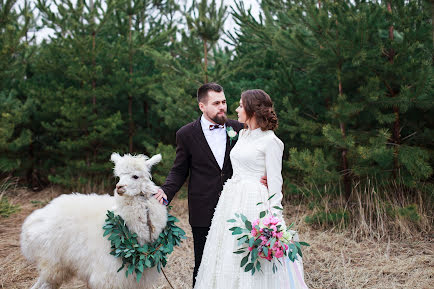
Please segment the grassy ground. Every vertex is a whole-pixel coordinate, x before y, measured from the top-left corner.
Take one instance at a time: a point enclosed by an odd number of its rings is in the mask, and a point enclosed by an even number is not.
[[[433,288],[434,272],[434,253],[432,233],[423,235],[409,236],[403,239],[376,241],[369,239],[355,240],[349,232],[339,232],[332,230],[326,230],[314,229],[306,225],[303,221],[307,213],[307,208],[285,204],[285,215],[287,223],[295,221],[295,228],[299,230],[301,239],[312,245],[304,250],[304,266],[306,283],[311,288]],[[36,209],[44,205],[59,194],[55,189],[51,188],[38,193],[31,192],[24,190],[18,190],[9,195],[9,202],[15,205],[19,204],[21,209],[7,218],[0,217],[0,288],[30,288],[36,280],[38,274],[34,266],[28,263],[21,254],[20,250],[19,237],[21,226],[26,216]],[[175,288],[191,288],[191,277],[193,269],[193,246],[190,228],[188,224],[188,214],[187,201],[183,199],[176,199],[173,203],[172,214],[181,219],[178,225],[186,231],[188,239],[170,256],[168,265],[165,270],[167,276]],[[62,289],[86,288],[83,282],[75,279],[61,287]],[[170,288],[162,277],[160,283],[154,287],[158,289]]]

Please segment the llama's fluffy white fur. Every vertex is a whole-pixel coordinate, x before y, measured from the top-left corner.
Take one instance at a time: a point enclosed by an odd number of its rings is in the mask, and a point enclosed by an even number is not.
[[[161,155],[156,155],[150,159],[142,155],[136,156],[126,155],[122,157],[118,154],[113,153],[111,159],[115,163],[114,174],[120,178],[114,196],[93,194],[89,195],[78,194],[62,195],[56,198],[43,208],[37,210],[27,217],[22,227],[21,240],[21,248],[24,255],[28,260],[35,263],[40,273],[39,279],[32,289],[50,289],[59,288],[62,283],[74,275],[86,282],[89,288],[94,289],[137,288],[150,288],[159,277],[157,270],[153,268],[145,270],[139,284],[136,281],[135,274],[129,275],[126,279],[124,270],[118,273],[116,271],[122,264],[120,259],[110,255],[110,242],[107,237],[103,237],[103,228],[107,210],[113,210],[125,220],[130,230],[136,233],[141,244],[156,240],[167,223],[167,209],[151,196],[159,188],[151,181],[150,168],[161,160]],[[150,236],[147,216],[149,216],[154,229]]]

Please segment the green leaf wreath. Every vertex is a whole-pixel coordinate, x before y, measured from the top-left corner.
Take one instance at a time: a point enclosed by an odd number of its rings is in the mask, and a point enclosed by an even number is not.
[[[122,265],[117,272],[121,271],[124,268],[126,268],[126,278],[130,274],[136,273],[136,281],[139,282],[142,276],[144,269],[156,266],[159,273],[161,270],[161,266],[165,267],[167,263],[167,255],[172,253],[175,245],[179,246],[182,239],[186,239],[184,231],[174,224],[179,221],[177,218],[169,214],[167,224],[163,231],[159,235],[158,239],[151,244],[140,245],[137,240],[137,234],[130,232],[121,216],[115,215],[113,211],[107,211],[107,218],[103,227],[104,231],[104,237],[109,235],[108,240],[111,240],[111,250],[110,254],[114,256],[122,259]]]

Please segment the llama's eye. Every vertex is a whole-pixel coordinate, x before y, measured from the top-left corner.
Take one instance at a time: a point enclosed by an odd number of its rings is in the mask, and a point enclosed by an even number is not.
[[[133,175],[132,178],[136,179],[140,178],[136,175]]]

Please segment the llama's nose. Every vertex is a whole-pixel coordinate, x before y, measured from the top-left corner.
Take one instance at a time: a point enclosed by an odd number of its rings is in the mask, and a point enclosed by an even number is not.
[[[117,185],[116,188],[118,195],[122,196],[126,191],[126,189],[124,185]]]

